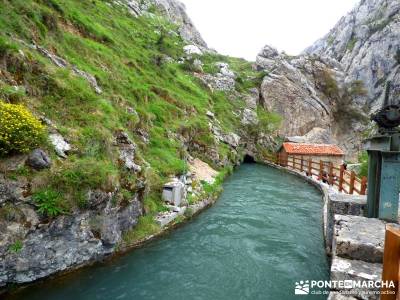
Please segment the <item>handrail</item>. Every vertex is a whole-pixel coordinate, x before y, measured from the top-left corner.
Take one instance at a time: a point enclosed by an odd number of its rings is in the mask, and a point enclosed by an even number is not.
[[[343,192],[347,194],[352,194],[356,193],[362,195],[366,195],[367,187],[367,177],[358,178],[354,171],[350,171],[346,170],[344,165],[338,166],[334,166],[332,162],[324,161],[317,161],[310,159],[305,159],[304,156],[299,157],[292,155],[281,155],[281,153],[276,154],[269,154],[265,155],[265,159],[275,164],[296,170],[301,172],[305,172],[308,176],[317,176],[319,181],[322,181],[332,186],[337,186],[340,192]]]

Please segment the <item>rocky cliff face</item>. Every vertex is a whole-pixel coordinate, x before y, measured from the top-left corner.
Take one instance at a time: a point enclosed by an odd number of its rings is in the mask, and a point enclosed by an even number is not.
[[[206,43],[188,15],[187,16],[185,5],[177,0],[151,0],[147,1],[133,0],[120,0],[115,2],[119,3],[128,7],[129,10],[133,15],[138,16],[149,13],[153,5],[169,20],[177,25],[178,25],[180,34],[183,39],[190,43],[193,43],[201,47],[208,48]]]
[[[310,130],[321,128],[327,131],[321,140],[316,142],[330,141],[341,145],[348,155],[349,159],[356,160],[361,147],[362,133],[368,128],[368,114],[380,107],[386,81],[390,80],[392,84],[391,97],[398,98],[400,94],[400,48],[398,43],[400,36],[400,3],[396,0],[362,0],[349,14],[342,18],[334,28],[324,37],[308,48],[298,57],[288,57],[267,46],[261,52],[257,58],[257,67],[268,72],[263,82],[261,90],[265,107],[281,113],[285,122],[280,134],[287,136],[304,136],[299,139],[307,142],[309,136],[314,136]]]
[[[295,137],[291,139],[305,142],[328,143],[338,143],[346,152],[349,159],[355,160],[361,147],[361,134],[365,128],[365,115],[360,109],[352,104],[353,98],[357,96],[360,91],[354,91],[353,83],[347,83],[345,79],[345,71],[340,63],[328,57],[323,57],[304,55],[293,57],[280,53],[270,46],[265,46],[257,57],[256,64],[257,68],[266,72],[261,88],[262,103],[266,109],[279,113],[283,118],[283,125],[280,130],[280,134],[285,137]]]
[[[10,213],[5,221],[0,221],[0,231],[2,235],[0,243],[0,256],[2,260],[0,266],[0,287],[8,283],[28,283],[55,273],[78,267],[86,263],[110,254],[116,251],[115,246],[121,241],[123,233],[137,225],[139,217],[142,213],[142,207],[137,197],[132,199],[124,206],[115,206],[112,201],[115,194],[98,191],[92,191],[89,196],[92,208],[83,213],[77,213],[67,216],[62,216],[53,221],[44,219],[27,203],[25,197],[17,197],[13,199],[7,198],[8,193],[12,193],[12,187],[4,178],[0,178],[0,187],[5,193],[5,204]],[[17,237],[21,242],[21,248],[14,242]],[[10,251],[9,245],[14,243],[15,251]],[[12,208],[11,203],[16,206]]]
[[[291,58],[279,53],[273,48],[266,46],[257,57],[257,66],[261,69],[267,70],[268,74],[263,80],[261,88],[262,97],[264,106],[269,110],[277,112],[284,117],[284,124],[279,132],[284,136],[299,135],[304,135],[315,127],[326,127],[329,123],[329,100],[318,90],[316,85],[317,73],[327,71],[332,69],[330,66],[319,60],[312,60],[306,57],[301,57]]]
[[[305,50],[306,53],[323,57],[329,57],[338,61],[342,66],[345,73],[345,81],[348,82],[359,80],[363,82],[367,92],[366,96],[359,97],[354,101],[361,106],[366,106],[368,110],[374,110],[380,106],[386,80],[391,80],[394,86],[391,96],[398,97],[400,90],[400,76],[399,72],[400,54],[400,48],[399,44],[400,34],[400,2],[397,0],[363,0],[349,14],[342,18],[332,30],[327,35]]]

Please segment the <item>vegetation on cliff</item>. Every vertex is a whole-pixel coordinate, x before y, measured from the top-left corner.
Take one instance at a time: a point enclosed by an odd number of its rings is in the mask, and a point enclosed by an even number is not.
[[[5,103],[0,100],[0,155],[6,155],[15,152],[19,152],[26,153],[43,141],[44,135],[44,127],[24,106],[20,105]]]
[[[50,217],[78,209],[88,209],[87,191],[98,189],[107,192],[117,192],[115,203],[122,203],[138,192],[145,194],[144,207],[148,213],[162,210],[160,195],[162,184],[172,175],[179,175],[188,171],[187,160],[188,155],[201,157],[218,169],[222,168],[209,158],[203,149],[215,149],[221,161],[236,161],[241,152],[233,156],[227,144],[217,142],[211,129],[207,111],[212,111],[225,133],[241,131],[240,112],[246,107],[242,95],[259,84],[263,74],[253,70],[250,63],[243,60],[219,55],[211,52],[197,58],[202,62],[205,73],[214,74],[215,62],[227,62],[236,75],[235,91],[229,93],[213,90],[197,77],[189,66],[195,56],[185,59],[184,47],[187,43],[179,36],[177,26],[159,16],[154,6],[146,16],[133,17],[124,6],[112,1],[14,0],[3,0],[0,15],[0,96],[3,100],[0,108],[15,107],[26,115],[31,111],[35,117],[30,116],[26,127],[32,138],[30,144],[26,141],[22,148],[2,151],[3,156],[10,150],[14,152],[25,152],[39,146],[49,153],[53,162],[51,168],[37,172],[23,166],[5,175],[10,179],[27,178],[30,182],[29,192],[40,212]],[[135,163],[142,167],[135,172],[129,171],[121,164],[115,140],[117,132],[125,132],[135,146]],[[67,158],[59,159],[47,139],[39,138],[45,125],[49,134],[56,132],[64,137],[72,147]],[[271,132],[278,121],[273,115],[259,111],[263,126]],[[0,143],[6,143],[5,136],[0,136]],[[44,124],[38,124],[36,119],[41,119]]]

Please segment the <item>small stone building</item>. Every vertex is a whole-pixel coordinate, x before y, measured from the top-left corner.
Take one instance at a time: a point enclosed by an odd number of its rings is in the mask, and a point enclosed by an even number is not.
[[[344,152],[337,145],[329,144],[314,144],[298,143],[284,142],[279,151],[281,162],[290,166],[292,166],[292,161],[291,159],[293,156],[297,158],[307,160],[311,159],[316,162],[322,161],[327,162],[332,162],[334,166],[338,167],[343,163],[344,157]]]

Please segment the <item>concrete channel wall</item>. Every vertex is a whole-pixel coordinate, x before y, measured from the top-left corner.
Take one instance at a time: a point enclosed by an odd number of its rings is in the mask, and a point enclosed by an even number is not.
[[[387,223],[381,220],[363,217],[366,206],[366,196],[350,195],[340,193],[335,189],[302,173],[273,164],[269,162],[263,162],[267,165],[294,175],[300,177],[320,190],[323,198],[323,228],[326,252],[331,260],[330,277],[332,281],[343,281],[347,280],[365,282],[381,280],[382,270],[385,231]],[[329,300],[362,299],[379,299],[379,289],[358,287],[348,287],[332,289],[328,298]],[[398,224],[389,224],[398,227]]]

